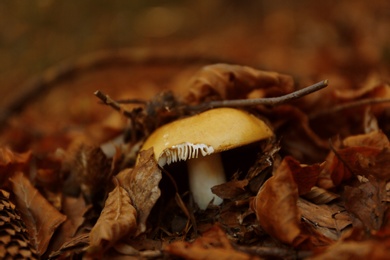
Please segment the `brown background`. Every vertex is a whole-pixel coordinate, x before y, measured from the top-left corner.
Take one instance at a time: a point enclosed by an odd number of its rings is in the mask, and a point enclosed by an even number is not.
[[[318,80],[328,78],[337,84],[341,77],[357,84],[373,73],[379,73],[382,78],[388,78],[390,63],[390,2],[385,0],[367,1],[348,0],[344,1],[232,1],[205,1],[135,1],[119,0],[107,1],[101,0],[67,1],[41,0],[31,1],[15,0],[9,1],[0,1],[0,108],[7,108],[19,95],[25,95],[23,91],[30,79],[65,60],[76,60],[84,55],[101,50],[111,50],[126,48],[141,48],[151,52],[163,49],[167,55],[201,55],[255,66],[264,69],[288,73],[303,79]]]

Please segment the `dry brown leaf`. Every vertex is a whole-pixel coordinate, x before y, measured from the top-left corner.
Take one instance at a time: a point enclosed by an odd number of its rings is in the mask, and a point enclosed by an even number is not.
[[[345,186],[345,208],[357,218],[361,221],[360,225],[363,225],[366,229],[371,230],[379,230],[382,226],[383,222],[385,221],[384,217],[387,209],[385,201],[386,195],[385,183],[374,179],[370,177],[370,181],[362,184],[358,187],[353,187]]]
[[[81,195],[77,198],[71,197],[64,197],[62,201],[62,210],[63,214],[67,216],[66,220],[61,226],[58,231],[55,235],[55,240],[50,245],[49,250],[54,251],[58,250],[65,244],[74,239],[74,237],[78,230],[85,220],[84,216],[85,212],[90,208],[86,206],[85,201]]]
[[[64,171],[69,171],[69,175],[66,182],[65,191],[70,194],[77,193],[73,191],[79,188],[88,202],[94,201],[96,203],[102,200],[106,194],[106,190],[110,188],[109,186],[111,177],[110,172],[110,163],[105,155],[100,148],[93,145],[89,145],[84,143],[75,143],[67,149],[67,158],[64,163]]]
[[[19,211],[20,211],[25,222],[35,247],[40,255],[44,254],[54,233],[61,224],[66,220],[66,216],[62,214],[48,202],[21,172],[17,172],[10,180],[12,184],[12,188],[16,198],[16,204]]]
[[[325,204],[337,199],[341,197],[338,194],[334,193],[322,188],[315,186],[307,193],[303,195],[304,198],[318,205],[319,204]]]
[[[303,217],[309,220],[316,225],[324,227],[333,229],[337,231],[341,231],[342,230],[352,223],[350,219],[348,214],[341,207],[335,208],[325,204],[321,205],[317,205],[309,202],[301,198],[300,197],[297,204],[301,212]]]
[[[241,260],[248,259],[259,259],[258,257],[252,256],[239,251],[236,251],[231,244],[223,230],[217,225],[215,225],[204,233],[192,243],[187,242],[183,241],[177,241],[173,243],[168,245],[164,250],[168,253],[185,259],[200,260],[205,260],[209,259],[212,260],[219,259],[223,260],[232,259],[237,259]]]
[[[8,178],[11,177],[14,172],[19,171],[23,171],[23,169],[25,169],[29,166],[29,162],[31,158],[31,152],[20,153],[16,153],[5,147],[0,147],[0,187],[5,187],[8,183]]]
[[[369,259],[384,260],[389,259],[390,251],[390,243],[388,238],[386,241],[366,240],[368,241],[340,241],[329,247],[326,251],[322,253],[309,258],[309,259],[314,260],[319,260],[342,259],[349,259],[362,260]]]
[[[292,245],[301,233],[300,224],[300,213],[297,206],[298,194],[298,188],[291,173],[288,162],[287,160],[283,160],[281,164],[277,169],[273,176],[267,180],[260,190],[251,204],[252,209],[255,211],[257,218],[261,226],[267,233],[285,243]]]
[[[334,155],[330,154],[327,159],[328,166],[326,168],[330,173],[335,186],[339,184],[343,181],[351,178],[352,174],[361,175],[367,177],[371,175],[378,179],[386,181],[390,180],[390,172],[386,170],[390,168],[390,146],[387,137],[381,132],[375,132],[367,134],[353,136],[346,138],[343,142],[345,148],[336,150]]]
[[[316,183],[321,170],[321,168],[319,164],[310,165],[302,165],[296,160],[290,156],[288,156],[284,158],[285,163],[287,163],[289,171],[290,171],[298,188],[299,195],[302,195],[308,193]]]
[[[55,259],[59,258],[60,255],[61,259],[66,259],[72,255],[79,252],[84,251],[85,247],[89,246],[89,233],[86,234],[82,234],[75,237],[69,241],[65,242],[57,251],[53,251],[49,256],[50,259]]]
[[[245,188],[248,184],[249,182],[248,178],[243,180],[234,180],[218,185],[215,186],[211,188],[212,192],[222,199],[233,199],[242,194],[246,192]]]
[[[223,64],[215,64],[213,65],[205,66],[195,75],[190,83],[190,87],[187,95],[185,99],[187,103],[200,103],[212,99],[236,99],[247,98],[248,94],[254,90],[259,89],[265,89],[266,92],[275,87],[279,93],[285,93],[293,91],[293,80],[290,76],[274,72],[262,71],[250,67],[237,65]]]
[[[90,248],[88,251],[93,254],[100,253],[107,250],[108,248],[112,246],[120,239],[126,235],[130,234],[137,229],[137,211],[133,206],[130,198],[126,190],[117,183],[116,187],[109,194],[104,207],[97,222],[90,233]]]
[[[341,100],[356,100],[360,98],[369,97],[371,98],[376,97],[384,98],[389,97],[390,93],[389,92],[388,86],[378,75],[374,75],[374,74],[367,78],[366,83],[359,88],[349,89],[345,89],[341,90],[337,89],[333,92],[335,97]]]
[[[153,147],[145,151],[141,151],[138,164],[133,170],[127,169],[118,174],[118,178],[122,185],[127,191],[138,214],[138,228],[136,235],[140,234],[146,230],[146,222],[151,210],[160,196],[161,192],[158,186],[161,179],[162,178],[161,171],[158,167],[153,152]]]
[[[379,131],[375,131],[365,134],[350,136],[346,138],[342,142],[344,146],[349,147],[370,147],[379,149],[383,149],[387,147],[389,147],[390,143],[387,137],[383,132]]]
[[[390,162],[387,160],[382,161],[382,165],[378,162],[383,158],[379,155],[383,152],[385,157],[390,158],[386,154],[390,155],[388,149],[382,150],[376,148],[366,147],[349,147],[336,151],[337,160],[339,160],[338,167],[346,167],[345,172],[350,172],[355,175],[364,175],[362,176],[376,175],[381,178],[382,177],[386,179],[390,178],[390,174],[383,170],[390,168]],[[332,175],[332,179],[337,186],[341,181],[349,179],[351,177],[347,174],[341,178],[341,177],[336,167]]]
[[[329,146],[328,141],[319,136],[317,132],[314,131],[306,113],[299,108],[300,107],[287,104],[285,105],[280,105],[268,111],[266,115],[273,123],[276,132],[283,137],[281,141],[281,148],[300,161],[318,161],[322,160],[324,155],[326,155]]]

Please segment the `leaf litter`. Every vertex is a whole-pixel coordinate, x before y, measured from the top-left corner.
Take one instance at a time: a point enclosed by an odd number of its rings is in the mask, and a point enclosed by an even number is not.
[[[390,251],[388,150],[389,142],[386,133],[380,130],[387,105],[383,102],[372,108],[371,118],[379,123],[371,131],[364,127],[359,133],[346,123],[338,130],[326,127],[319,132],[313,122],[325,117],[338,122],[339,113],[348,118],[355,113],[364,113],[361,108],[373,106],[370,102],[355,104],[362,98],[388,98],[384,84],[370,85],[358,92],[342,90],[326,91],[335,106],[333,112],[320,103],[312,112],[310,96],[278,106],[262,104],[242,108],[263,119],[273,128],[276,139],[259,143],[247,150],[241,149],[226,157],[244,161],[247,165],[232,169],[226,183],[213,187],[212,191],[225,200],[221,206],[210,205],[205,211],[199,210],[189,194],[185,167],[180,166],[161,169],[155,160],[152,149],[138,153],[141,142],[157,127],[180,118],[193,115],[218,101],[277,97],[293,92],[298,87],[290,76],[274,72],[261,71],[245,66],[222,64],[205,66],[189,83],[187,93],[180,95],[170,92],[161,93],[137,108],[127,110],[124,99],[106,101],[129,120],[122,142],[113,144],[112,152],[105,154],[100,146],[112,137],[112,131],[104,132],[105,125],[94,124],[93,128],[99,132],[98,136],[74,135],[65,150],[43,153],[28,152],[19,154],[6,147],[1,149],[1,188],[10,190],[25,223],[39,256],[55,259],[84,257],[88,259],[100,258],[107,259],[153,258],[218,259],[307,258],[314,259],[364,257],[384,258]],[[58,190],[59,205],[55,206],[48,194],[54,184]]]

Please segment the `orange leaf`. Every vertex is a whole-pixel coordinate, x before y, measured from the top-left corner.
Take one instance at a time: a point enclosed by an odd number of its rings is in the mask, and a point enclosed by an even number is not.
[[[345,208],[356,217],[360,220],[362,225],[366,227],[367,230],[379,230],[385,220],[385,213],[388,207],[386,207],[385,198],[386,194],[385,187],[385,183],[382,181],[377,181],[371,177],[369,181],[361,184],[357,187],[353,187],[345,186]]]
[[[208,99],[236,99],[247,98],[249,93],[257,89],[262,89],[269,91],[274,87],[279,93],[283,92],[287,93],[292,91],[293,85],[293,80],[290,76],[274,72],[262,71],[250,67],[237,65],[223,64],[215,64],[213,65],[205,66],[196,74],[190,83],[189,93],[187,95],[186,99],[188,103],[200,103]]]
[[[234,180],[212,187],[212,192],[222,199],[233,199],[242,194],[246,192],[245,188],[248,184],[249,182],[248,178],[243,180]]]
[[[31,153],[30,151],[25,153],[16,153],[7,148],[2,147],[1,149],[0,147],[0,186],[3,187],[7,185],[8,183],[8,178],[12,176],[16,171],[22,171],[28,167],[29,166],[29,162],[31,158]]]
[[[294,180],[298,187],[299,195],[305,194],[309,192],[314,185],[316,184],[321,168],[319,164],[316,164],[308,166],[304,166],[302,165],[296,160],[292,157],[288,156],[284,158],[284,159],[288,166],[288,168],[292,175],[294,179]]]
[[[113,245],[120,239],[131,232],[136,230],[137,226],[137,212],[131,203],[130,197],[124,188],[117,184],[113,191],[110,192],[106,201],[105,205],[97,222],[90,233],[90,247],[89,251],[95,253],[104,251]]]
[[[203,234],[192,243],[190,243],[183,241],[177,241],[167,246],[164,250],[168,253],[182,258],[195,260],[199,259],[204,260],[210,259],[211,260],[219,260],[236,259],[241,260],[258,259],[258,258],[246,254],[242,252],[236,251],[230,243],[223,230],[217,225],[215,225],[210,229]]]
[[[10,180],[12,184],[13,191],[16,197],[16,204],[18,209],[21,213],[24,221],[25,221],[28,231],[37,250],[40,255],[44,254],[54,233],[59,226],[66,220],[66,216],[62,214],[48,202],[21,172],[17,172]]]
[[[161,172],[157,165],[153,152],[153,147],[145,151],[141,151],[139,161],[136,167],[132,170],[128,169],[121,172],[118,176],[118,178],[122,185],[128,192],[133,204],[137,211],[139,216],[138,219],[139,223],[136,235],[140,234],[146,230],[146,222],[152,208],[160,196],[161,192],[158,186],[162,177]]]
[[[300,224],[300,214],[297,206],[298,194],[298,188],[291,173],[288,160],[284,159],[273,176],[266,181],[251,204],[252,209],[255,211],[258,221],[262,227],[267,233],[285,243],[292,245],[301,233]]]

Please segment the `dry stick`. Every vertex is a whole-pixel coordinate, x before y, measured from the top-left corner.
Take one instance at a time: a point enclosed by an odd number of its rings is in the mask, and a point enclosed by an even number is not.
[[[94,92],[95,97],[96,96],[104,102],[104,104],[111,106],[113,108],[126,116],[131,118],[132,116],[132,114],[128,111],[123,109],[119,103],[112,99],[110,97],[99,90],[98,90]]]
[[[193,111],[200,110],[200,111],[213,108],[220,107],[239,107],[261,105],[269,105],[273,106],[287,102],[304,96],[317,91],[328,86],[328,80],[324,80],[304,88],[282,96],[276,97],[264,98],[250,99],[228,100],[214,101],[203,103],[199,105],[191,106],[187,107],[188,109]],[[111,107],[127,116],[131,117],[131,113],[127,111],[122,109],[120,103],[124,103],[129,102],[129,100],[121,100],[119,102],[112,99],[98,90],[94,94],[99,98],[106,104],[111,106]],[[139,100],[130,100],[131,102],[141,104],[146,104],[146,102]]]
[[[229,100],[213,101],[194,106],[190,107],[191,110],[202,110],[211,108],[222,107],[241,107],[246,106],[267,105],[274,106],[280,104],[299,98],[319,90],[328,86],[328,79],[323,81],[319,82],[312,85],[304,88],[282,96],[277,97],[263,98],[251,99]]]
[[[136,119],[134,114],[122,108],[122,106],[117,102],[109,97],[109,96],[98,90],[94,92],[95,95],[105,103],[103,104],[105,104],[110,106],[124,115],[129,118],[130,118],[132,126],[135,126],[136,122]],[[133,127],[131,129],[131,141],[132,143],[136,143],[136,128]]]

